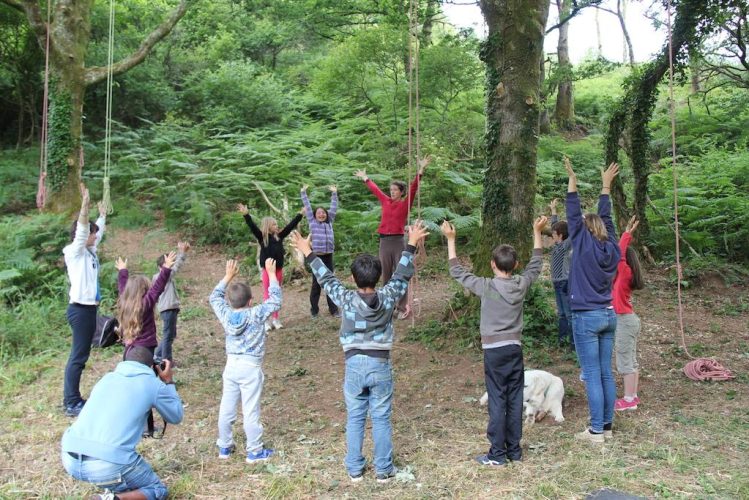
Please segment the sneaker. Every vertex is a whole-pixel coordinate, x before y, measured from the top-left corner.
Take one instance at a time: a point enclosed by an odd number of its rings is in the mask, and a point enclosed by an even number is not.
[[[603,444],[605,439],[605,438],[603,433],[599,434],[592,433],[589,428],[579,433],[575,434],[575,438],[579,440],[586,441],[596,444]]]
[[[282,323],[278,320],[277,319],[273,319],[272,321],[272,325],[274,329],[279,329],[283,328],[283,327]]]
[[[119,498],[113,493],[109,490],[105,490],[104,492],[100,494],[96,494],[89,497],[89,500],[115,500]]]
[[[311,318],[313,319],[317,319],[318,317],[318,313],[316,312],[311,312]]]
[[[219,447],[219,451],[218,458],[221,459],[228,459],[235,449],[235,447],[236,446],[232,445],[228,447]]]
[[[488,455],[483,455],[475,457],[475,461],[482,465],[486,466],[497,467],[505,466],[507,462],[502,462],[494,460],[488,458]]]
[[[274,450],[270,449],[262,448],[259,452],[247,452],[246,462],[251,464],[267,460],[274,454]]]
[[[613,437],[613,431],[611,430],[604,430],[603,433],[604,439],[607,440],[612,439]]]
[[[391,479],[395,477],[398,472],[398,470],[394,465],[389,472],[383,473],[376,473],[376,481],[379,483],[388,483]]]
[[[358,474],[353,474],[353,475],[349,473],[349,477],[351,481],[351,482],[356,483],[363,481],[363,472],[359,472]]]
[[[82,400],[77,403],[73,405],[66,405],[64,410],[65,416],[72,417],[77,417],[80,413],[84,406],[86,401]]]
[[[266,333],[270,333],[273,328],[273,326],[270,320],[267,320],[265,323],[265,329]]]
[[[638,408],[639,398],[636,398],[632,401],[627,401],[623,399],[616,399],[614,408],[618,411],[634,410]]]

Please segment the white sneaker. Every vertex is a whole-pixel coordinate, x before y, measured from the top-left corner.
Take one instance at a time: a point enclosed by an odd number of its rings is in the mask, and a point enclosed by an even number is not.
[[[270,320],[267,320],[265,323],[265,327],[266,333],[269,333],[273,328],[272,324]]]
[[[282,323],[278,320],[277,319],[273,319],[272,321],[272,325],[274,329],[279,329],[283,328],[283,327]]]

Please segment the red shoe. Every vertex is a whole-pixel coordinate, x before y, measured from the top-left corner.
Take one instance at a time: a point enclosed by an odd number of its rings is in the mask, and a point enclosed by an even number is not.
[[[629,402],[622,398],[615,401],[615,410],[619,411],[634,410],[638,408],[639,398],[635,398],[633,401]]]

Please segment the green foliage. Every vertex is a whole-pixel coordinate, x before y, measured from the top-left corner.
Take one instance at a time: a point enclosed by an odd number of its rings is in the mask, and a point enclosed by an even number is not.
[[[39,173],[38,161],[39,155],[39,148],[30,148],[17,151],[11,150],[0,150],[0,215],[7,213],[22,212],[33,208]]]
[[[679,217],[682,235],[699,253],[709,253],[736,261],[749,262],[749,248],[746,243],[749,239],[749,226],[747,222],[749,205],[749,152],[715,149],[680,164],[678,169],[679,179]],[[665,167],[651,176],[651,197],[661,213],[671,215],[673,211],[673,197],[672,190],[673,174],[670,161],[664,159]],[[673,234],[666,224],[653,224],[651,238],[658,253],[670,254],[673,246]],[[650,211],[649,216],[653,221],[660,221],[659,216]]]
[[[225,62],[216,69],[194,74],[188,82],[184,97],[183,109],[186,115],[206,121],[209,126],[222,130],[235,130],[247,127],[252,128],[279,122],[288,113],[289,103],[285,97],[286,91],[278,80],[271,74],[265,72],[252,63],[238,62]]]
[[[49,136],[48,141],[48,151],[47,180],[49,188],[52,192],[60,190],[66,182],[69,174],[68,158],[78,146],[78,140],[72,136],[71,128],[72,106],[71,96],[64,90],[53,90],[56,86],[54,82],[50,82],[50,103],[48,121]]]

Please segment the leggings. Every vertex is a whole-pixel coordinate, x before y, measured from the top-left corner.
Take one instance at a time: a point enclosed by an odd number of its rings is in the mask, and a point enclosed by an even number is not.
[[[267,272],[264,268],[262,271],[263,299],[265,302],[269,297],[269,292],[270,280]],[[276,268],[276,276],[280,287],[283,281],[283,272],[282,268]],[[273,319],[279,319],[279,311],[277,311],[272,314]]]

